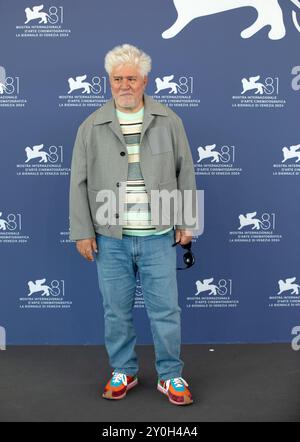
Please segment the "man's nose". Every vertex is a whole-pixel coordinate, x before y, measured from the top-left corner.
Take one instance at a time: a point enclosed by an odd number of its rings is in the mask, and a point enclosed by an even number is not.
[[[128,89],[128,88],[130,85],[129,80],[127,78],[123,78],[121,82],[121,88],[124,89]]]

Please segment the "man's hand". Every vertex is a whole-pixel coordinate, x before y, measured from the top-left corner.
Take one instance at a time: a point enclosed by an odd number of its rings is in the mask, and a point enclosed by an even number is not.
[[[192,239],[192,232],[188,230],[178,229],[176,229],[176,242],[180,241],[180,245],[184,245],[189,243]]]
[[[76,243],[76,247],[79,253],[85,258],[89,261],[94,261],[93,252],[98,253],[96,238],[89,238],[89,239],[77,240]]]

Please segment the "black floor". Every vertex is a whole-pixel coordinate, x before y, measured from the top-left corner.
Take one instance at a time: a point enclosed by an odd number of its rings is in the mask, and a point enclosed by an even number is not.
[[[194,405],[180,407],[169,403],[167,398],[156,390],[156,375],[154,363],[154,352],[152,346],[140,346],[136,348],[140,363],[139,385],[129,393],[123,400],[111,401],[103,399],[100,394],[110,375],[110,369],[104,347],[88,346],[8,347],[6,351],[0,351],[0,422],[48,421],[79,422],[202,422],[300,422],[300,352],[296,352],[288,345],[222,345],[214,346],[215,352],[209,352],[210,346],[202,345],[183,345],[181,356],[185,363],[183,377],[189,382],[194,398]]]

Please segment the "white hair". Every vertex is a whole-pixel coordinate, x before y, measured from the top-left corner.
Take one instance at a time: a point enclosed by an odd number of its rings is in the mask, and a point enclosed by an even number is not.
[[[105,68],[106,72],[110,75],[113,69],[117,66],[126,64],[135,65],[139,69],[141,76],[147,76],[151,69],[152,62],[151,57],[144,52],[138,48],[129,44],[122,44],[124,45],[117,46],[106,54],[105,59]]]

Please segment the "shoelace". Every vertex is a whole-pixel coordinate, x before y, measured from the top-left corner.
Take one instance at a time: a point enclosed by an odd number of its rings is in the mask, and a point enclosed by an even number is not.
[[[119,383],[121,380],[126,387],[127,385],[127,378],[126,374],[123,373],[113,372],[112,383]]]
[[[181,377],[177,378],[173,378],[166,381],[166,387],[167,391],[172,380],[173,381],[175,385],[175,388],[179,388],[183,386],[183,385],[188,386],[188,383]]]

